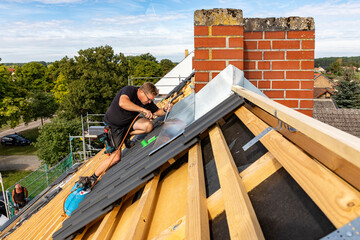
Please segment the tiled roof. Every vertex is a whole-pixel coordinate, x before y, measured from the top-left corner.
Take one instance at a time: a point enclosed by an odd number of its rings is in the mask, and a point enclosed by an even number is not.
[[[314,99],[314,103],[313,108],[315,110],[323,109],[325,108],[336,109],[337,107],[336,103],[331,99]]]
[[[360,109],[345,109],[323,108],[315,108],[315,100],[314,103],[314,108],[313,117],[318,120],[325,123],[344,131],[355,136],[360,137]]]

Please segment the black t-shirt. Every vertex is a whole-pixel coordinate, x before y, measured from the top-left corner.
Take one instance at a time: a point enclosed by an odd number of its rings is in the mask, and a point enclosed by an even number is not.
[[[157,111],[158,107],[152,102],[148,104],[144,105],[140,101],[137,96],[138,87],[130,86],[126,86],[120,90],[117,94],[113,100],[104,117],[104,120],[108,125],[116,127],[124,127],[130,124],[133,120],[139,113],[137,112],[128,111],[124,109],[119,106],[119,100],[122,95],[126,95],[129,97],[130,101],[139,106],[151,111],[153,113]]]

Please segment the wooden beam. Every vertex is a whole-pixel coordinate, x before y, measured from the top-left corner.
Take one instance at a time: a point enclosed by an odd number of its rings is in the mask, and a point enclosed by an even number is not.
[[[259,140],[275,157],[304,190],[313,200],[335,226],[338,228],[360,216],[360,193],[338,176],[316,161],[312,159],[296,146],[283,137],[282,135],[274,130],[272,130]],[[244,124],[256,135],[260,133],[269,126],[243,106],[234,112]]]
[[[187,197],[186,220],[186,239],[194,239],[203,240],[210,239],[209,230],[209,222],[207,208],[206,194],[203,164],[201,149],[201,144],[197,143],[189,150],[188,169],[188,178]]]
[[[245,187],[248,192],[258,185],[264,180],[270,176],[275,172],[282,166],[278,163],[271,153],[268,152],[252,164],[240,174],[244,182]],[[212,194],[207,200],[207,206],[209,214],[209,218],[213,219],[225,210],[221,189]],[[180,224],[180,228],[176,228],[176,231],[172,231],[173,227],[178,225],[178,221],[167,229],[160,233],[157,237],[159,240],[160,236],[171,238],[168,236],[176,236],[176,239],[185,239],[185,232],[181,229],[185,227]],[[185,221],[185,215],[182,219]]]
[[[309,137],[298,131],[292,132],[285,128],[282,128],[279,132],[288,139],[295,144],[322,163],[334,172],[356,188],[360,191],[360,181],[358,181],[359,172],[357,168],[342,157],[341,157],[336,153],[328,149],[319,143]],[[257,116],[269,125],[275,128],[278,124],[278,120],[273,116],[259,107],[246,104],[246,108],[248,109]]]
[[[156,236],[153,238],[151,239],[154,240],[179,240],[186,239],[185,236],[185,232],[186,218],[185,216],[180,219],[173,225],[167,228],[161,232]]]
[[[123,201],[122,201],[119,206],[114,207],[114,209],[107,213],[103,219],[102,219],[101,223],[92,239],[110,239],[114,228],[115,226],[116,218],[122,206]]]
[[[230,235],[232,239],[265,239],[262,232],[254,210],[252,206],[243,182],[240,178],[238,171],[224,137],[219,127],[216,125],[211,128],[209,134],[220,183],[223,196],[227,219]]]
[[[342,168],[338,173],[353,185],[360,189],[360,181],[357,180],[360,175],[360,139],[354,136],[307,116],[267,98],[259,95],[253,92],[238,86],[233,86],[232,90],[250,101],[274,116],[276,110],[276,117],[279,119],[295,128],[304,134],[322,145],[327,149],[334,152],[346,160],[344,161],[327,164],[328,168]]]
[[[156,176],[151,180],[147,183],[141,197],[131,221],[134,224],[131,224],[126,235],[128,239],[145,239],[145,230],[148,224],[150,224],[149,217],[150,219],[150,211],[154,204],[155,195],[158,184],[160,178],[160,174]]]

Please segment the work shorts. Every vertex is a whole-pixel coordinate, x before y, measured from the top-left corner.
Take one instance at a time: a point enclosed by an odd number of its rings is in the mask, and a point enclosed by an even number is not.
[[[109,134],[110,143],[112,147],[116,150],[119,146],[123,140],[130,126],[130,123],[128,126],[117,128],[119,127],[109,126],[109,128],[110,130],[108,134]],[[130,128],[128,135],[128,139],[130,136],[130,132],[134,131],[133,127]]]

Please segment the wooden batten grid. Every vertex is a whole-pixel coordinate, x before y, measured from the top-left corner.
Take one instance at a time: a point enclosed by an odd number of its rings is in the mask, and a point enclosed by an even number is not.
[[[133,202],[133,197],[138,188],[127,194],[122,200],[120,205],[116,206],[110,212],[89,224],[81,234],[76,236],[76,239],[210,239],[210,230],[209,222],[225,211],[229,232],[231,239],[265,239],[248,194],[253,189],[283,167],[313,201],[337,229],[360,216],[360,198],[359,185],[354,179],[360,171],[360,149],[347,139],[347,134],[320,123],[292,110],[240,87],[233,87],[234,91],[271,115],[297,129],[294,138],[285,137],[282,131],[271,130],[260,139],[267,152],[240,173],[235,163],[220,127],[218,123],[202,133],[201,137],[209,136],[221,188],[206,199],[204,171],[201,145],[199,141],[187,151],[188,162],[170,171],[162,178],[158,174],[146,184],[140,198]],[[62,225],[60,201],[70,189],[75,181],[71,181],[58,196],[5,239],[49,239]],[[243,105],[232,113],[256,136],[270,126],[259,116],[263,116],[256,107],[250,107]],[[296,143],[305,141],[298,138],[309,138],[326,148],[336,152],[335,163],[322,159],[322,155],[314,155]],[[89,166],[77,172],[76,177],[93,171],[103,159],[98,154]],[[176,156],[161,167],[161,173],[177,161],[181,156]],[[351,136],[350,141],[359,142],[357,138]],[[226,118],[220,121],[226,123]],[[297,138],[296,142],[291,140]]]

